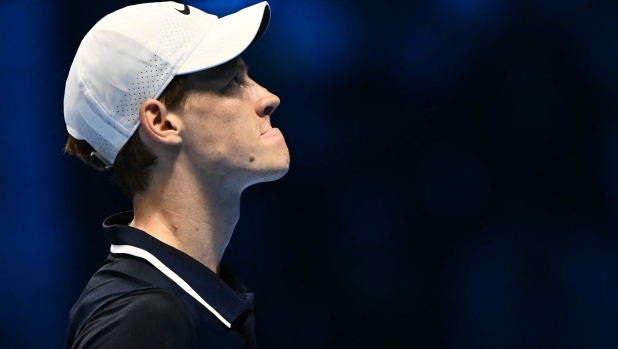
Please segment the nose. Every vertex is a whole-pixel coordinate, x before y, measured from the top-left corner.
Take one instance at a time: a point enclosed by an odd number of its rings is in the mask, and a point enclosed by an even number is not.
[[[259,98],[257,105],[257,111],[256,109],[257,114],[261,117],[270,116],[278,106],[280,103],[280,99],[275,95],[269,91],[265,88],[260,86],[261,92],[261,98]]]

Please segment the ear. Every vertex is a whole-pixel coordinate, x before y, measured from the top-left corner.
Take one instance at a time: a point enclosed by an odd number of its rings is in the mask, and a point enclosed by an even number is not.
[[[182,120],[178,115],[167,110],[165,106],[158,100],[150,98],[142,103],[139,111],[139,115],[143,132],[153,140],[160,143],[172,145],[180,144],[182,139],[181,140],[180,132],[182,128]]]

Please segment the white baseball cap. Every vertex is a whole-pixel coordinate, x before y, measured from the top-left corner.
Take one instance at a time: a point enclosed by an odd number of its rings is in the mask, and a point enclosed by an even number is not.
[[[220,18],[190,6],[170,1],[135,5],[123,8],[104,17],[86,34],[79,47],[70,69],[66,83],[64,101],[64,114],[68,132],[77,140],[85,140],[96,150],[92,153],[109,167],[113,164],[120,149],[133,134],[140,124],[139,108],[147,98],[158,98],[174,76],[199,71],[220,65],[236,57],[263,34],[269,24],[270,8],[265,1],[243,9],[233,14]]]

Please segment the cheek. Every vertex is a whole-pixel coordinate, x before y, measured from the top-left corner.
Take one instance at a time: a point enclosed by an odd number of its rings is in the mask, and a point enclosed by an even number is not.
[[[223,111],[219,109],[217,113],[211,112],[209,116],[199,119],[195,122],[187,125],[187,140],[186,144],[188,153],[198,161],[215,162],[219,163],[224,162],[232,162],[242,161],[243,158],[248,158],[255,152],[260,140],[259,131],[256,123],[251,121],[245,114],[238,112],[234,114],[229,112],[226,107]]]
[[[213,135],[218,139],[216,140],[229,147],[242,146],[243,144],[252,142],[256,137],[256,124],[255,120],[251,120],[250,116],[244,106],[234,105],[223,109],[215,115],[215,118],[211,118],[209,125],[204,126],[207,127],[211,127]]]

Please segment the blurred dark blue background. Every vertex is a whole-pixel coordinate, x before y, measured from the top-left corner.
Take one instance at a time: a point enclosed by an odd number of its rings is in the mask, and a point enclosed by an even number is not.
[[[283,100],[271,122],[283,132],[291,152],[291,170],[282,180],[249,187],[243,195],[241,217],[225,257],[256,294],[257,335],[260,348],[618,348],[618,2],[573,0],[431,0],[418,1],[272,0],[272,22],[265,36],[243,55],[253,78]],[[69,310],[110,249],[99,228],[108,215],[132,208],[107,177],[60,153],[67,137],[62,109],[64,82],[82,36],[104,15],[137,1],[2,0],[0,11],[2,41],[0,95],[5,130],[0,138],[4,166],[0,175],[2,235],[0,306],[0,348],[59,348],[63,344]],[[222,16],[257,2],[253,0],[195,0],[186,3]]]

